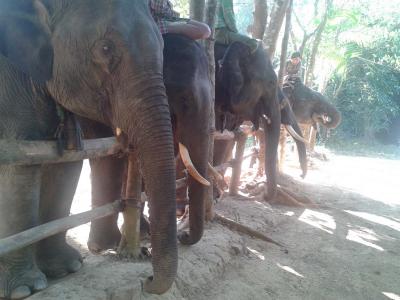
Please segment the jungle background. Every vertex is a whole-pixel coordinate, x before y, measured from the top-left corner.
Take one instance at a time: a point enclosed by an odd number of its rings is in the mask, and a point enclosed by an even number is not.
[[[400,153],[399,147],[400,139],[400,24],[399,1],[357,0],[351,1],[336,0],[234,0],[235,11],[239,32],[264,40],[278,73],[280,58],[286,60],[293,51],[302,52],[302,65],[305,69],[305,82],[308,86],[325,94],[342,113],[342,124],[330,134],[330,139],[319,139],[329,148],[342,152],[349,152],[366,155],[383,155],[387,157],[398,157]],[[190,0],[173,0],[174,8],[187,18],[190,14]],[[290,25],[287,47],[282,48],[285,30],[284,15],[289,16]]]

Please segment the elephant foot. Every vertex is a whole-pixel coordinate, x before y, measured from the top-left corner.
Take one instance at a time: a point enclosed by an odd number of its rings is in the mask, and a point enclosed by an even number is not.
[[[82,266],[83,259],[79,252],[64,241],[60,242],[56,242],[52,243],[46,242],[39,246],[38,253],[38,264],[40,268],[48,277],[53,278],[59,278],[64,277],[69,274],[77,272]]]
[[[20,260],[21,257],[14,256],[14,257],[7,256],[0,258],[0,299],[22,299],[27,297],[36,292],[44,289],[48,286],[46,277],[38,268],[35,263],[34,263],[25,256]]]
[[[120,246],[118,250],[118,257],[121,259],[126,259],[132,261],[143,261],[151,259],[151,254],[150,250],[146,247],[140,247],[136,249],[129,249],[125,242],[124,244]]]
[[[116,223],[108,227],[104,226],[100,226],[93,221],[92,224],[87,245],[90,252],[94,254],[98,254],[104,251],[117,248],[120,242],[121,238],[121,234],[119,229]]]

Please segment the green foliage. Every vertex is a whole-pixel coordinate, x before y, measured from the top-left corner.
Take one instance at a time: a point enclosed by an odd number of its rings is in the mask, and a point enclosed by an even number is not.
[[[377,131],[388,129],[392,121],[395,117],[400,115],[400,36],[398,31],[391,34],[380,38],[367,44],[352,42],[346,43],[342,48],[343,59],[332,76],[325,91],[342,113],[343,117],[343,121],[337,133],[344,138],[363,138],[367,140],[372,140]]]
[[[189,12],[189,0],[172,0],[171,2],[174,6],[174,10],[180,13],[181,17],[188,17],[190,13]]]
[[[247,30],[249,25],[252,25],[253,21],[254,1],[252,0],[234,0],[235,12],[236,21],[239,32],[243,33],[244,34],[248,34]]]

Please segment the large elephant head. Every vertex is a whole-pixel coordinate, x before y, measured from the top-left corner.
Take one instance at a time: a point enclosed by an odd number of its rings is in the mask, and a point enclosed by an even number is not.
[[[225,123],[220,121],[220,116],[229,112],[242,119],[252,121],[257,129],[261,118],[264,124],[266,139],[266,170],[268,181],[268,189],[267,198],[273,198],[276,194],[276,171],[277,149],[279,138],[281,115],[277,93],[277,77],[273,69],[271,62],[262,47],[259,47],[255,53],[251,54],[249,48],[244,44],[236,42],[230,45],[228,49],[226,46],[216,44],[215,55],[217,68],[216,89],[216,99],[217,129],[223,129],[219,124]]]
[[[16,16],[12,21],[1,15],[1,30],[7,33],[1,35],[0,52],[23,71],[31,76],[33,80],[45,80],[51,78],[47,83],[47,93],[57,102],[68,110],[82,116],[105,124],[122,132],[129,144],[133,146],[139,157],[148,195],[150,199],[150,209],[152,240],[152,249],[154,276],[145,283],[145,290],[152,293],[164,293],[171,285],[177,273],[177,262],[175,184],[175,165],[172,130],[168,103],[163,82],[162,38],[150,14],[147,0],[90,0],[80,1],[72,0],[14,1],[4,0],[5,5],[14,5],[17,11],[34,15],[33,21],[26,24]],[[13,55],[14,50],[19,55]]]
[[[300,78],[293,78],[295,79],[285,84],[283,90],[290,102],[294,113],[298,122],[302,124],[309,124],[317,127],[318,124],[330,129],[336,128],[341,122],[341,114],[329,101],[324,95],[307,87],[301,82]]]
[[[208,69],[208,63],[205,51],[198,43],[184,36],[175,34],[165,34],[164,39],[164,79],[170,106],[176,143],[176,152],[179,151],[183,162],[190,175],[188,182],[188,195],[190,207],[189,221],[191,229],[187,232],[182,230],[177,234],[180,242],[187,245],[197,243],[202,238],[204,223],[204,205],[209,183],[205,178],[207,177],[210,129],[213,124],[209,124],[212,98]],[[182,170],[178,168],[178,177],[183,175]],[[183,194],[186,199],[186,186]]]

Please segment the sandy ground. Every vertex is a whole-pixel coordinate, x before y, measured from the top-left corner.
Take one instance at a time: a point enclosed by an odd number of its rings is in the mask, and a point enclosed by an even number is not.
[[[207,224],[203,240],[191,247],[179,246],[179,273],[176,282],[170,291],[161,296],[146,295],[141,292],[141,281],[152,273],[149,261],[139,263],[120,261],[112,255],[95,256],[88,253],[86,246],[89,225],[84,225],[69,232],[70,240],[80,248],[85,258],[85,264],[81,271],[60,281],[52,282],[50,288],[29,298],[33,300],[63,299],[112,300],[139,299],[199,299],[346,299],[400,299],[400,195],[399,191],[400,161],[374,158],[329,155],[329,162],[316,162],[317,168],[311,169],[306,179],[297,181],[294,190],[309,197],[323,208],[315,209],[303,209],[271,206],[261,200],[260,196],[252,197],[245,193],[245,185],[253,171],[244,172],[241,196],[234,197],[224,196],[216,206],[217,212],[263,233],[283,244],[284,248],[237,233],[217,223]],[[90,208],[90,196],[89,169],[86,163],[74,203],[73,214]],[[294,161],[288,161],[284,172],[298,179],[300,172]]]

